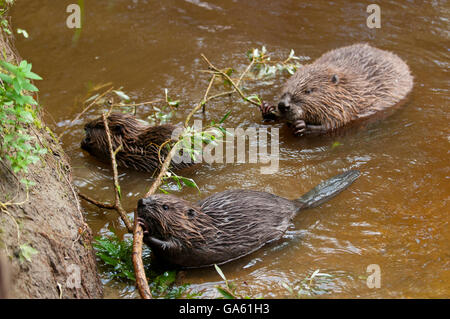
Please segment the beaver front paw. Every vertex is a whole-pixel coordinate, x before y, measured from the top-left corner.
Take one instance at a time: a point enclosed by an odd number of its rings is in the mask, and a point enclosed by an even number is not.
[[[303,120],[296,120],[293,124],[293,129],[294,135],[299,136],[305,133],[306,133],[307,127],[306,122]]]
[[[276,113],[275,114],[276,107],[266,102],[262,102],[262,104],[260,107],[261,113],[262,111],[262,116],[264,120],[274,120],[278,117]]]
[[[144,219],[140,217],[138,217],[137,222],[138,220],[138,225],[140,225],[143,230],[144,235],[149,234],[149,231]]]

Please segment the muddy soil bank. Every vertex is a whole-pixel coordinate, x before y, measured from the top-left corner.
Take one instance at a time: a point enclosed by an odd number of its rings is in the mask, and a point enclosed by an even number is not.
[[[0,160],[0,245],[1,273],[0,286],[6,288],[2,293],[2,297],[17,298],[99,298],[103,296],[102,285],[98,275],[95,256],[91,244],[92,237],[91,232],[85,221],[76,193],[72,185],[71,168],[61,147],[46,129],[44,122],[42,128],[28,127],[29,134],[35,137],[48,151],[37,164],[30,167],[27,176],[17,176],[11,169],[8,162]],[[0,38],[0,48],[2,52],[2,59],[6,58],[8,62],[16,64],[20,62],[21,58],[14,48],[14,39],[2,32]],[[19,180],[23,177],[37,184],[28,191]],[[6,269],[9,278],[5,278]]]

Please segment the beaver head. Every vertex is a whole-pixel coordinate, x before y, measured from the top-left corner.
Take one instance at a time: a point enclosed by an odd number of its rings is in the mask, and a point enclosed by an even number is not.
[[[175,240],[187,246],[191,246],[195,243],[204,242],[204,237],[210,230],[214,229],[212,218],[203,212],[200,207],[196,206],[189,202],[177,197],[170,195],[158,194],[138,200],[138,214],[150,236],[163,240]]]
[[[310,125],[318,125],[323,124],[332,125],[342,121],[348,116],[348,110],[344,111],[344,107],[354,103],[348,103],[348,100],[357,95],[361,95],[361,91],[356,94],[352,94],[354,90],[353,85],[347,74],[336,68],[323,64],[310,64],[299,69],[287,82],[283,88],[281,97],[278,106],[279,113],[289,122],[294,122],[298,120],[303,120]]]
[[[140,133],[148,127],[144,122],[137,119],[132,115],[119,113],[112,113],[107,118],[108,125],[110,130],[113,149],[117,149],[120,145],[131,144],[136,141]],[[109,158],[109,149],[107,136],[102,116],[85,125],[85,137],[81,143],[81,148],[85,150],[94,156],[102,158]]]

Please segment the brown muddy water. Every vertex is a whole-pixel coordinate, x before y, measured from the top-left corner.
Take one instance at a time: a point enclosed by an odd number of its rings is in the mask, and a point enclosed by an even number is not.
[[[238,283],[242,293],[258,297],[284,298],[293,296],[282,284],[287,283],[304,296],[390,298],[431,297],[450,298],[449,165],[449,30],[450,8],[448,1],[383,1],[381,5],[381,29],[369,29],[366,25],[366,3],[355,1],[236,1],[176,0],[154,1],[136,0],[84,1],[85,22],[78,41],[73,43],[74,32],[65,26],[67,4],[77,1],[22,1],[13,8],[13,26],[28,30],[29,39],[17,35],[17,46],[22,56],[32,62],[34,70],[46,80],[39,82],[41,104],[45,107],[47,121],[56,133],[67,132],[62,142],[71,159],[76,186],[84,193],[105,201],[112,198],[110,166],[99,163],[80,149],[84,122],[99,115],[102,110],[96,109],[86,113],[77,123],[69,124],[83,108],[80,102],[90,86],[110,82],[126,91],[136,101],[148,101],[162,96],[166,87],[172,97],[181,100],[181,107],[172,122],[181,122],[202,96],[208,83],[208,75],[198,71],[206,68],[199,54],[204,53],[219,67],[233,66],[241,72],[247,64],[245,51],[264,45],[275,57],[287,56],[291,48],[299,55],[313,60],[328,50],[361,41],[395,52],[409,63],[415,78],[415,86],[406,103],[390,117],[349,134],[336,137],[294,138],[282,123],[263,124],[258,109],[243,103],[237,98],[228,98],[209,103],[205,116],[199,114],[195,117],[207,121],[221,118],[228,110],[232,110],[227,127],[280,127],[280,166],[277,174],[261,175],[259,169],[267,164],[206,164],[181,174],[196,180],[202,195],[192,189],[178,190],[171,184],[173,193],[193,201],[227,189],[240,188],[271,192],[289,198],[296,198],[322,180],[349,169],[359,169],[363,175],[350,188],[331,201],[297,216],[290,231],[282,241],[267,246],[252,255],[221,267],[228,278]],[[125,207],[131,212],[151,183],[150,174],[122,171],[120,176]],[[204,297],[214,297],[220,278],[214,269],[184,271],[180,282],[192,284],[191,289],[204,292]],[[126,233],[115,212],[99,210],[85,203],[84,207],[89,224],[96,235],[108,234],[111,228]],[[247,92],[258,94],[268,101],[276,101],[282,83],[287,79],[285,74],[265,82],[246,82]],[[105,279],[106,296],[112,298],[137,298],[134,287]],[[381,288],[370,289],[366,284],[367,266],[378,264],[381,271]],[[332,277],[317,276],[309,289],[304,280],[318,269]],[[141,107],[138,113],[142,119],[152,113],[151,107]]]

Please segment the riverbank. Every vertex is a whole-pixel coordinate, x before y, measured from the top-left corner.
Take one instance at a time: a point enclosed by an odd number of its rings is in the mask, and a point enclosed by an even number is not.
[[[45,152],[36,163],[28,166],[28,173],[15,173],[5,155],[9,151],[3,148],[5,136],[0,136],[2,143],[2,155],[0,165],[0,254],[5,257],[9,275],[7,282],[0,283],[7,286],[7,297],[14,298],[100,298],[103,294],[102,285],[98,276],[95,255],[91,245],[92,236],[91,231],[85,221],[78,198],[72,184],[71,168],[64,152],[49,128],[44,124],[38,107],[32,111],[36,117],[33,124],[26,124],[20,129],[30,136],[34,138]],[[14,47],[14,38],[4,27],[0,32],[0,48],[2,52],[1,59],[14,65],[19,65],[22,59]],[[20,180],[25,179],[33,186],[28,187]],[[6,126],[3,120],[0,125]],[[9,21],[5,16],[1,19]],[[9,107],[2,104],[3,109]]]

